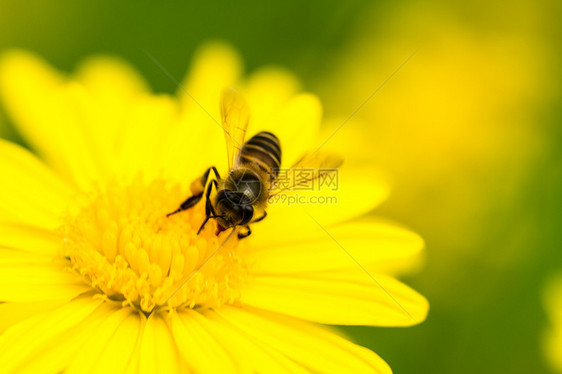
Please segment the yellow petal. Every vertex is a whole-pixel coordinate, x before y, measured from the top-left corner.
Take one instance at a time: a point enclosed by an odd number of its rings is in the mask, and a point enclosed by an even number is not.
[[[237,361],[240,373],[269,373],[273,374],[292,373],[308,373],[309,371],[302,366],[294,362],[291,358],[284,355],[275,348],[258,342],[250,335],[226,321],[211,311],[205,311],[199,322],[217,338],[232,354],[233,358]]]
[[[197,176],[201,175],[205,169],[212,165],[216,166],[220,172],[226,173],[227,158],[223,130],[219,113],[219,102],[220,94],[224,88],[234,86],[241,74],[242,68],[242,61],[238,54],[230,45],[219,42],[213,42],[205,45],[195,53],[189,73],[177,91],[181,110],[180,122],[170,128],[163,141],[162,150],[163,165],[171,165],[175,167],[166,170],[171,172],[171,176],[180,181],[186,181],[187,186]]]
[[[44,256],[29,256],[16,251],[10,253],[6,250],[0,250],[0,301],[23,302],[57,300],[64,299],[69,300],[78,295],[91,289],[78,275],[72,272],[65,271],[65,265],[60,261],[56,261]]]
[[[137,108],[142,107],[138,102],[148,96],[148,85],[136,70],[125,62],[114,57],[104,56],[97,56],[87,59],[79,68],[75,78],[85,89],[86,94],[91,100],[91,105],[95,109],[81,125],[86,126],[89,136],[103,169],[112,170],[115,162],[115,154],[117,150],[121,150],[121,142],[128,139],[129,134],[125,134],[125,127],[137,125],[131,115],[137,114]],[[156,127],[166,119],[162,118],[160,122],[150,123],[151,127]],[[144,127],[136,126],[137,132],[142,132]]]
[[[71,180],[82,186],[89,186],[91,181],[103,173],[102,166],[103,159],[95,156],[95,139],[86,129],[95,127],[89,123],[95,120],[99,109],[95,104],[83,85],[73,82],[67,82],[43,61],[27,52],[14,51],[4,55],[0,60],[0,92],[7,111],[14,121],[18,128],[35,149],[55,168]]]
[[[51,231],[46,230],[22,224],[4,222],[0,222],[0,248],[7,248],[35,255],[55,256],[60,248],[62,239]]]
[[[149,90],[148,84],[136,69],[123,60],[110,56],[95,56],[89,58],[81,64],[76,74],[76,78],[85,85],[88,89],[100,102],[104,104],[104,109],[107,110],[106,104],[112,107],[111,112],[116,114],[123,113],[123,107],[118,107],[133,100],[140,95],[148,94]]]
[[[223,307],[217,313],[220,317],[262,346],[266,346],[282,353],[288,357],[315,372],[330,373],[391,373],[390,369],[386,363],[372,351],[354,344],[315,325],[276,314],[254,309],[244,310],[232,307]]]
[[[28,373],[33,374],[41,372],[50,373],[56,373],[63,372],[75,356],[78,351],[95,332],[105,319],[110,311],[111,308],[104,304],[102,304],[81,322],[76,326],[53,338],[42,346],[38,351],[34,352],[31,359],[28,358],[18,369],[18,373]]]
[[[320,323],[338,325],[404,326],[420,323],[425,319],[428,311],[428,304],[425,298],[410,288],[391,277],[376,273],[368,275],[359,266],[356,270],[339,273],[335,271],[298,276],[254,276],[243,289],[241,300],[243,304],[281,313],[303,319]]]
[[[0,334],[8,328],[22,321],[41,313],[47,312],[64,304],[68,301],[63,299],[61,300],[41,301],[37,302],[33,301],[27,302],[18,302],[20,303],[8,302],[0,303]]]
[[[316,183],[312,188],[308,187],[304,190],[297,189],[293,191],[283,192],[270,199],[267,219],[259,223],[257,227],[271,235],[278,232],[278,228],[283,227],[286,232],[316,230],[320,225],[325,227],[361,216],[371,211],[387,197],[389,190],[388,185],[380,173],[375,170],[364,169],[351,165],[346,165],[344,160],[344,164],[337,173],[333,174],[336,179],[320,187]]]
[[[268,131],[273,133],[279,138],[282,152],[282,168],[290,168],[304,153],[311,150],[316,144],[318,133],[320,126],[322,114],[322,109],[321,104],[316,96],[309,94],[300,94],[293,97],[281,106],[278,110],[271,113],[260,122],[255,121],[252,116],[248,130],[248,136],[251,136],[259,131]]]
[[[230,45],[219,42],[212,42],[205,45],[196,51],[188,76],[184,80],[181,87],[178,88],[177,92],[183,107],[187,110],[192,111],[202,111],[206,110],[218,119],[218,106],[220,93],[224,88],[232,86],[239,79],[242,69],[242,62],[240,57],[236,51]]]
[[[115,167],[119,175],[123,177],[134,177],[140,174],[150,180],[160,175],[162,170],[173,170],[166,173],[165,177],[176,176],[179,168],[184,174],[181,176],[185,177],[185,164],[178,165],[178,161],[187,155],[189,159],[193,159],[191,152],[187,152],[185,148],[177,148],[170,151],[174,155],[167,159],[162,155],[170,145],[162,145],[165,138],[178,123],[178,108],[176,102],[168,96],[161,95],[154,97],[146,97],[136,100],[135,104],[130,104],[132,108],[130,114],[122,126],[122,137],[119,143],[119,156],[115,163]]]
[[[424,244],[423,240],[416,234],[393,225],[377,222],[367,221],[346,223],[330,227],[327,234],[322,228],[318,227],[305,231],[295,231],[292,235],[284,237],[277,237],[273,240],[267,232],[257,229],[251,238],[251,247],[245,255],[253,273],[261,275],[292,274],[349,269],[358,270],[357,262],[370,271],[390,273],[395,273],[417,263]]]
[[[240,88],[249,104],[251,109],[251,116],[253,124],[265,125],[267,120],[281,111],[283,107],[299,90],[300,84],[297,78],[290,72],[277,67],[265,67],[251,74]]]
[[[89,320],[91,316],[100,305],[101,300],[94,300],[90,298],[83,298],[72,301],[61,307],[26,320],[6,330],[0,337],[0,362],[2,362],[2,373],[38,372],[60,372],[75,351],[79,347],[78,343],[87,338],[87,334],[80,333],[82,328],[89,325],[80,325]]]
[[[0,199],[0,219],[29,224],[48,229],[56,228],[60,224],[59,219],[66,208],[74,190],[64,183],[46,167],[31,153],[19,146],[0,139],[0,173],[2,177],[0,184],[2,192]]]
[[[148,318],[143,334],[140,350],[140,361],[139,366],[141,374],[164,373],[180,373],[185,364],[182,362],[172,337],[172,333],[161,315],[153,315]]]
[[[249,137],[260,131],[268,131],[274,133],[280,140],[282,151],[282,167],[289,167],[294,164],[297,158],[314,146],[317,139],[322,113],[322,108],[320,102],[316,96],[308,94],[297,94],[299,87],[299,82],[292,74],[279,68],[270,67],[262,69],[250,76],[246,84],[240,88],[248,102],[251,110],[251,119],[247,135]]]
[[[103,322],[89,338],[87,342],[82,346],[65,372],[72,373],[82,373],[86,372],[95,373],[124,372],[130,365],[134,365],[134,360],[139,359],[134,355],[136,347],[139,343],[145,321],[144,316],[141,316],[130,308],[124,308],[116,307],[112,310],[108,310]]]
[[[173,314],[168,322],[176,343],[181,355],[187,364],[197,373],[236,373],[238,372],[235,362],[228,352],[216,339],[212,334],[201,325],[196,318],[197,312],[190,310],[186,310],[177,314]]]
[[[195,178],[200,178],[204,171],[211,166],[216,166],[222,175],[227,174],[227,154],[223,131],[220,123],[208,117],[203,111],[192,110],[187,117],[180,119],[179,123],[173,123],[162,136],[162,141],[158,156],[166,177],[184,183],[187,188]],[[218,100],[216,106],[218,107]]]
[[[82,187],[89,187],[92,180],[99,176],[111,176],[116,170],[116,154],[120,149],[125,127],[135,127],[137,133],[144,131],[146,127],[139,127],[131,114],[147,114],[136,110],[141,107],[140,99],[147,96],[147,86],[134,70],[122,61],[108,57],[98,57],[90,59],[80,67],[77,78],[73,80],[65,80],[43,62],[31,55],[20,52],[13,52],[5,55],[0,64],[0,86],[6,97],[8,110],[35,147],[63,174],[76,182]],[[152,121],[149,128],[157,128],[167,118],[159,118],[159,121]],[[28,68],[30,76],[38,80],[36,86],[25,74],[24,68]],[[131,157],[144,155],[153,149],[146,149],[141,153],[136,153]],[[141,159],[133,171],[138,171]]]
[[[216,95],[216,100],[211,107],[199,108],[192,108],[177,119],[171,118],[172,123],[163,129],[162,139],[158,154],[159,160],[166,177],[182,182],[187,186],[196,178],[200,177],[206,169],[215,165],[223,175],[227,173],[227,153],[223,130],[218,112],[219,100],[218,91]]]
[[[335,152],[344,150],[346,162],[358,163],[360,164],[373,165],[381,161],[376,159],[375,152],[370,151],[373,146],[372,139],[365,134],[368,124],[363,122],[355,116],[349,117],[331,117],[326,119],[323,123],[319,138],[323,144],[322,148],[330,151]]]

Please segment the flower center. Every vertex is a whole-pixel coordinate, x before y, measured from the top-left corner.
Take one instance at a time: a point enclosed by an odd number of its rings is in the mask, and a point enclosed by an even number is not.
[[[70,259],[73,266],[94,288],[108,297],[149,313],[157,307],[166,305],[171,308],[215,307],[225,303],[234,303],[239,297],[239,288],[248,273],[239,253],[241,249],[238,239],[234,237],[225,242],[228,232],[216,234],[216,223],[211,219],[198,236],[197,231],[204,218],[203,203],[191,209],[167,218],[166,214],[174,210],[187,197],[178,186],[170,187],[162,180],[156,180],[147,185],[139,179],[126,186],[113,181],[89,199],[77,213],[66,218],[62,228],[63,238],[63,254]]]

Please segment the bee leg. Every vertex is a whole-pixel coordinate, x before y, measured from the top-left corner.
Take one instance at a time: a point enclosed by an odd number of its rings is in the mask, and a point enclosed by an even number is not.
[[[215,218],[213,217],[217,215],[216,214],[213,207],[211,202],[210,195],[212,191],[213,186],[215,186],[215,188],[218,188],[218,183],[217,181],[213,179],[208,186],[205,194],[206,200],[206,217],[204,221],[200,227],[197,233],[198,234],[200,233],[210,218]]]
[[[217,180],[220,180],[221,178],[219,173],[215,166],[212,166],[208,168],[203,175],[201,181],[203,185],[206,185],[207,180],[211,170],[213,171],[215,175]]]
[[[261,221],[266,218],[267,214],[268,213],[264,211],[264,214],[260,217],[253,220],[252,223],[260,222]]]
[[[250,234],[251,236],[252,231],[249,225],[244,225],[246,226],[242,226],[241,230],[238,234],[238,238],[241,239],[248,237]],[[262,220],[267,216],[267,212],[263,212],[265,213],[260,217],[252,221],[252,223],[258,222]]]
[[[220,180],[220,175],[217,170],[215,166],[211,166],[204,172],[201,178],[193,182],[191,188],[193,195],[187,199],[182,203],[178,209],[166,215],[168,217],[175,214],[185,210],[189,209],[198,203],[201,199],[203,195],[204,188],[207,183],[208,178],[211,170],[214,172],[217,179]]]
[[[241,230],[238,234],[238,238],[241,239],[248,237],[252,232],[249,225],[242,226],[242,229],[239,230]],[[244,230],[246,231],[243,231]]]
[[[192,207],[198,203],[201,199],[203,195],[203,193],[199,193],[201,194],[194,195],[190,197],[183,202],[178,209],[172,212],[167,214],[166,217],[168,217],[175,214],[188,209]]]
[[[217,180],[212,179],[207,189],[206,194],[206,216],[209,217],[211,213],[214,217],[216,214],[211,202],[210,196],[212,192],[212,188],[214,185],[215,189],[218,189],[218,184]]]

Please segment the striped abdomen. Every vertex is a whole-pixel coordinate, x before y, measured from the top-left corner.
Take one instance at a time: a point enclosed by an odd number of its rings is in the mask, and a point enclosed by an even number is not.
[[[243,164],[251,164],[256,165],[270,176],[271,181],[275,180],[279,172],[281,161],[281,149],[279,140],[276,136],[269,132],[260,132],[245,143],[240,152],[240,162]]]

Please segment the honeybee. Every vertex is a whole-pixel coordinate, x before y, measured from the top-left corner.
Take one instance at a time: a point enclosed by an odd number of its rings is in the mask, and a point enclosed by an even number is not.
[[[193,207],[205,196],[205,211],[206,217],[199,229],[198,235],[210,219],[216,219],[218,233],[229,228],[239,228],[238,235],[239,239],[249,236],[252,232],[249,225],[263,220],[267,215],[266,209],[269,198],[293,187],[313,181],[331,172],[343,162],[339,156],[325,154],[317,151],[311,154],[303,156],[294,166],[284,172],[285,178],[290,176],[291,185],[282,187],[276,183],[280,171],[282,151],[279,139],[271,132],[260,132],[244,143],[246,131],[250,118],[249,107],[240,93],[231,87],[222,92],[220,100],[221,119],[227,147],[229,172],[223,179],[215,166],[209,167],[201,177],[192,182],[191,187],[192,196],[188,198],[174,211],[166,215],[170,216]],[[213,186],[217,191],[213,201],[211,197]],[[298,173],[298,169],[306,169],[308,173]],[[212,171],[215,178],[208,179]]]

